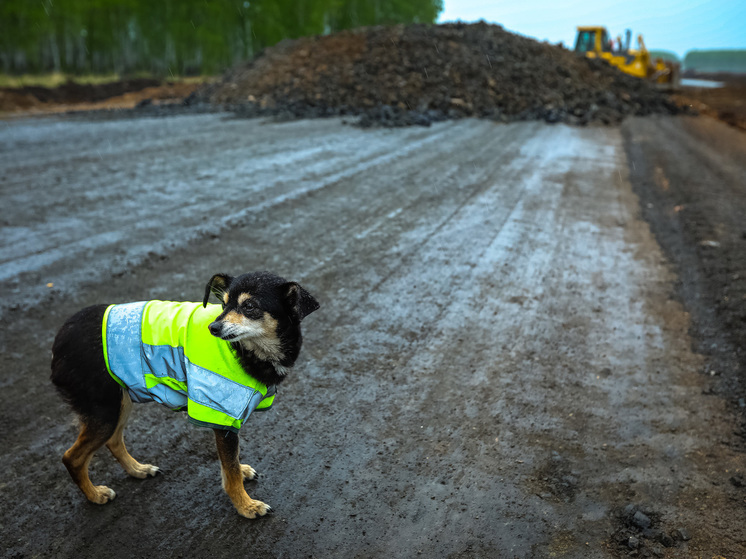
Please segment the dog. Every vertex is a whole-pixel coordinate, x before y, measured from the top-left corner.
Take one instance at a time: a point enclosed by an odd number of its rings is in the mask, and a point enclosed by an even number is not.
[[[214,430],[221,470],[222,486],[240,515],[249,518],[262,517],[273,510],[268,504],[249,498],[242,481],[255,479],[257,474],[251,466],[240,464],[238,430],[252,411],[269,408],[275,399],[275,389],[285,378],[297,359],[302,344],[301,321],[320,307],[315,298],[296,282],[288,281],[269,272],[256,272],[233,277],[227,274],[215,274],[207,283],[202,304],[153,301],[115,305],[98,305],[85,308],[66,321],[54,339],[51,381],[81,420],[78,440],[65,452],[62,460],[70,475],[89,501],[98,504],[107,503],[117,495],[104,485],[94,486],[89,478],[88,467],[93,454],[105,444],[127,473],[137,478],[147,478],[160,472],[156,466],[138,463],[126,450],[123,434],[133,403],[157,401],[175,410],[187,412],[189,421]],[[211,294],[219,300],[220,305],[207,304]]]

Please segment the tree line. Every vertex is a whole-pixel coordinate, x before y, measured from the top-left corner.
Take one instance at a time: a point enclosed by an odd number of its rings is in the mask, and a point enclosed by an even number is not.
[[[122,74],[145,72],[163,76],[180,75],[215,74],[240,61],[252,58],[263,49],[287,38],[321,34],[362,26],[403,23],[433,23],[442,9],[442,0],[38,0],[1,0],[0,5],[0,71],[8,74],[55,72],[75,74],[116,72]]]
[[[742,74],[746,73],[746,50],[729,49],[731,50],[695,50],[687,52],[684,61],[684,70],[693,70],[706,73],[729,73]]]

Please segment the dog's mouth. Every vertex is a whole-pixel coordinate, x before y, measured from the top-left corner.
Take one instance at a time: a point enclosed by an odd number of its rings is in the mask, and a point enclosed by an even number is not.
[[[209,330],[212,335],[222,340],[230,342],[236,342],[247,339],[261,336],[262,332],[259,330],[250,328],[238,327],[232,324],[226,324],[218,322],[215,322],[209,325]]]
[[[234,342],[247,337],[246,333],[226,331],[222,329],[218,331],[213,331],[211,328],[211,334],[216,337],[220,339],[225,341]]]
[[[226,335],[218,335],[217,337],[225,341],[234,342],[247,337],[246,335],[236,334],[230,334]]]

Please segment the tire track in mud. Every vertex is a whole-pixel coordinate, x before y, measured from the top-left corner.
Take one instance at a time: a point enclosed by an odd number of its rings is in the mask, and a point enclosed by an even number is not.
[[[331,262],[337,270],[336,275],[357,274],[364,283],[355,286],[365,293],[375,290],[375,285],[401,266],[403,261],[454,213],[453,207],[463,205],[463,199],[482,188],[481,182],[484,174],[479,159],[471,162],[456,161],[444,170],[437,165],[449,156],[444,146],[431,146],[432,151],[421,151],[386,168],[386,179],[382,182],[380,169],[371,169],[337,185],[312,201],[315,210],[294,217],[295,208],[287,205],[280,214],[251,225],[258,235],[253,244],[261,244],[261,229],[272,222],[287,223],[292,219],[298,234],[297,259],[294,264],[301,272],[301,278],[312,276]],[[469,127],[462,125],[450,131],[449,141],[470,152],[485,156],[501,141],[505,142],[503,149],[518,142],[492,125],[486,124],[487,128],[479,127],[478,132],[493,129],[497,131],[495,141],[487,142]],[[359,246],[372,244],[374,251],[387,254],[381,262],[366,262],[366,255],[371,249],[361,250]],[[324,244],[325,256],[319,261],[315,248]],[[348,311],[361,300],[346,300],[343,304]],[[318,222],[324,223],[326,227],[318,228]],[[474,143],[474,151],[469,150]]]
[[[548,215],[555,213],[554,205],[562,189],[556,188],[554,196],[547,196],[546,178],[548,166],[532,157],[519,157],[506,166],[516,170],[515,175],[522,177],[513,202],[504,208],[500,218],[487,235],[488,245],[465,254],[472,257],[472,269],[456,282],[447,279],[439,285],[455,285],[446,305],[439,308],[436,316],[427,316],[425,322],[434,325],[430,331],[406,344],[398,352],[396,367],[403,370],[397,377],[397,383],[406,387],[402,391],[408,398],[396,398],[385,406],[387,423],[398,425],[394,412],[412,415],[425,424],[425,439],[435,438],[435,444],[426,443],[434,463],[423,463],[417,470],[417,475],[429,482],[430,495],[445,503],[439,532],[456,534],[459,530],[449,525],[460,525],[463,532],[470,532],[475,522],[471,505],[465,495],[474,495],[469,488],[474,480],[466,479],[466,491],[454,490],[470,475],[444,460],[444,455],[471,455],[474,450],[469,443],[455,442],[456,448],[446,440],[467,441],[474,437],[470,426],[453,430],[452,414],[462,414],[467,411],[458,405],[445,416],[441,413],[455,404],[452,394],[461,394],[479,386],[466,371],[462,370],[443,354],[443,346],[461,344],[455,340],[477,334],[468,325],[467,315],[484,315],[479,302],[502,300],[500,288],[486,296],[483,292],[486,276],[499,270],[500,256],[519,258],[523,254],[530,258],[531,250],[509,256],[504,253],[507,245],[496,251],[495,244],[504,243],[507,230],[518,228],[524,231],[541,232],[541,227],[536,228],[541,219],[526,220],[525,205],[541,201]],[[448,227],[458,230],[460,225],[452,223],[457,212],[462,220],[467,216],[478,221],[480,212],[493,210],[487,200],[506,185],[487,180],[488,188],[479,193],[479,200],[470,199],[471,206],[465,209],[466,203],[434,234],[427,238],[428,243],[437,244],[438,232],[444,237],[451,237]],[[519,522],[505,505],[519,498],[521,494],[509,485],[497,485],[490,488],[490,494],[498,501],[491,501],[491,507],[497,506],[504,518],[514,518],[511,528],[524,535],[532,524],[543,519],[526,514]],[[398,445],[398,453],[418,454],[424,439],[413,425],[408,443]],[[386,540],[415,539],[420,547],[426,549],[434,544],[417,537],[418,530],[415,526],[413,531],[405,530],[405,534],[387,534]],[[503,546],[509,546],[513,551],[528,544],[508,535],[511,530],[495,530],[496,536]],[[423,258],[413,257],[409,263],[413,276],[423,270]],[[465,356],[461,365],[479,371],[480,365]],[[382,471],[387,467],[373,456],[372,464],[358,467],[369,467]],[[406,493],[407,477],[392,480],[400,485],[398,493]],[[384,429],[380,436],[381,441],[395,439],[395,432]],[[541,267],[546,266],[552,254],[551,250],[542,254]],[[444,367],[433,361],[432,351],[444,361]],[[447,431],[447,437],[434,436],[433,429]],[[439,381],[430,387],[429,381],[436,373]],[[495,515],[491,513],[479,512],[476,518]],[[472,412],[466,421],[469,426],[475,418]],[[365,400],[379,401],[382,397],[375,395]],[[431,514],[409,512],[430,519]],[[550,245],[558,243],[557,239],[548,241]],[[453,495],[462,494],[461,505],[458,498]],[[399,532],[400,528],[392,528],[391,532]],[[526,177],[527,168],[533,176]],[[460,268],[451,261],[452,268]],[[528,266],[535,271],[538,266]],[[483,209],[474,211],[481,204]],[[414,499],[421,506],[422,500]],[[434,296],[426,293],[426,299]]]
[[[699,527],[691,545],[691,555],[734,557],[746,556],[746,539],[743,501],[744,411],[742,404],[746,371],[746,327],[746,277],[743,273],[746,242],[744,219],[746,204],[746,136],[713,119],[701,117],[672,119],[629,119],[622,127],[634,191],[641,199],[641,212],[677,273],[674,283],[676,298],[684,304],[692,317],[689,333],[694,349],[703,355],[702,373],[707,412],[700,415],[700,429],[713,428],[704,445],[696,434],[691,435],[694,449],[685,456],[697,469],[699,476],[692,476],[680,469],[670,474],[679,484],[680,517]],[[707,519],[697,518],[698,511],[712,512]],[[732,427],[724,432],[716,426],[725,424]]]
[[[392,158],[405,156],[409,151],[420,148],[420,143],[412,143],[396,153],[373,153],[357,162],[344,162],[341,170],[314,180],[303,178],[293,181],[294,189],[283,189],[279,187],[292,182],[283,177],[254,188],[252,194],[264,200],[232,213],[223,214],[207,228],[202,223],[193,228],[200,221],[199,214],[218,215],[220,210],[233,205],[225,196],[217,200],[189,202],[168,209],[156,225],[146,228],[135,226],[139,234],[148,236],[148,250],[159,254],[165,247],[176,247],[183,243],[197,240],[208,234],[217,234],[229,227],[239,225],[248,215],[263,211],[275,205],[295,200],[312,192],[371,167],[375,167],[389,163]],[[131,231],[109,231],[64,244],[59,244],[51,249],[45,247],[38,251],[24,258],[7,258],[0,248],[0,264],[10,263],[27,273],[53,263],[79,248],[88,250],[102,248],[108,251],[116,243],[130,243]],[[0,281],[18,274],[16,269],[0,270]],[[136,221],[145,220],[153,221],[154,213],[138,217]],[[163,239],[164,232],[178,228],[178,233]],[[439,137],[427,138],[426,142],[437,141]],[[19,252],[15,243],[10,250]],[[37,236],[44,240],[46,231]],[[87,222],[87,215],[79,221]],[[274,191],[282,192],[275,195]]]
[[[259,161],[258,169],[272,169],[270,176],[246,190],[240,182],[230,190],[218,184],[189,185],[186,192],[174,188],[168,199],[171,204],[199,193],[197,201],[179,203],[164,210],[163,200],[137,201],[137,194],[122,199],[112,208],[79,212],[67,228],[67,235],[80,236],[80,230],[87,234],[82,238],[68,242],[58,240],[61,224],[54,218],[18,228],[5,224],[4,234],[10,242],[0,249],[0,279],[10,291],[18,295],[11,306],[30,304],[44,295],[44,285],[49,282],[57,285],[57,293],[62,296],[82,283],[96,281],[110,274],[117,274],[149,258],[160,257],[177,248],[239,225],[250,217],[275,205],[296,201],[300,198],[367,169],[386,165],[438,140],[450,127],[443,127],[442,131],[435,135],[416,130],[404,135],[402,144],[389,145],[380,139],[387,137],[384,131],[378,132],[379,142],[370,141],[360,144],[354,154],[342,147],[345,135],[333,129],[330,144],[325,144],[325,137],[315,139],[316,148],[311,148],[302,159],[292,154],[298,143],[294,139],[289,147],[275,145],[273,150],[266,152],[271,159],[286,152],[290,161],[297,160],[298,166],[277,170],[277,163]],[[49,268],[61,260],[69,260],[73,258],[92,261],[93,267],[78,273],[74,271],[61,275],[52,273]],[[319,143],[332,157],[326,169],[307,162],[307,158],[315,155]],[[93,232],[97,227],[110,228],[108,215],[120,222],[116,231]],[[130,210],[136,214],[122,222],[122,215]],[[248,133],[260,134],[254,121]],[[186,185],[195,177],[187,176],[181,183]],[[2,191],[11,197],[9,205],[14,205],[13,194]],[[8,309],[7,304],[0,306],[0,311]],[[351,135],[363,133],[351,129]],[[137,190],[148,190],[148,186],[141,186]],[[162,187],[156,183],[152,186],[157,190]],[[211,156],[203,153],[202,161]],[[38,249],[31,248],[35,244],[42,244]],[[29,283],[36,283],[36,288],[30,288]],[[128,157],[138,157],[136,152]]]

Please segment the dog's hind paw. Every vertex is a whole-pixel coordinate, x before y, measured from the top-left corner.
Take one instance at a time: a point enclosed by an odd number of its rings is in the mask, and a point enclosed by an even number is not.
[[[241,469],[244,480],[255,480],[258,476],[256,470],[249,465],[245,464],[241,464]]]
[[[93,494],[88,497],[90,501],[96,504],[105,504],[112,500],[116,497],[116,493],[111,489],[105,486],[102,485],[98,486],[93,486]]]

